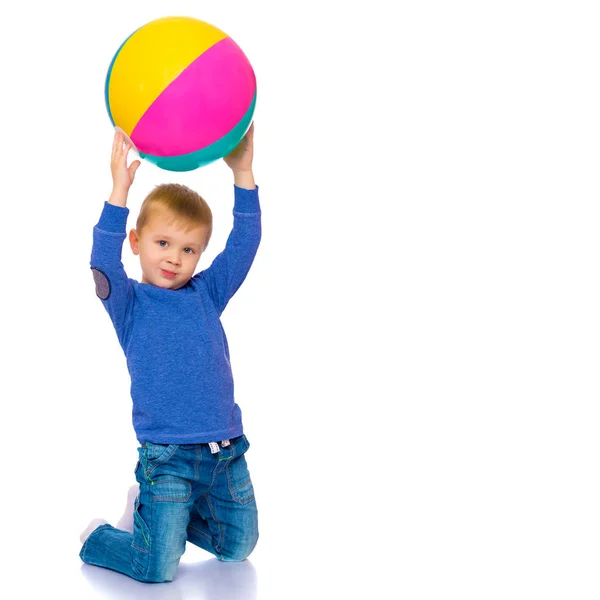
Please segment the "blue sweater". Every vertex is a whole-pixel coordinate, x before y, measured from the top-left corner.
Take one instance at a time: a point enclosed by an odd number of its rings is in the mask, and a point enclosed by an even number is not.
[[[94,230],[91,264],[98,294],[111,319],[125,354],[131,379],[131,395],[133,403],[133,425],[138,441],[163,444],[202,443],[233,438],[243,433],[241,413],[234,396],[234,386],[227,340],[220,318],[228,302],[243,282],[255,257],[261,239],[261,214],[257,189],[247,190],[234,186],[235,194],[233,227],[223,251],[214,260],[209,268],[197,274],[181,289],[171,290],[127,278],[121,259],[122,246],[126,236],[126,223],[129,210],[106,203],[99,221]]]

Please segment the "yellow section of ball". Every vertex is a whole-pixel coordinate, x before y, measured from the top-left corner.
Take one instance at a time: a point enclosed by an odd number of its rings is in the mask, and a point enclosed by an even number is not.
[[[108,84],[107,97],[112,118],[116,126],[120,128],[129,136],[142,116],[159,95],[197,58],[216,43],[228,36],[221,30],[203,21],[188,17],[165,17],[147,23],[131,35],[119,50],[113,64]]]

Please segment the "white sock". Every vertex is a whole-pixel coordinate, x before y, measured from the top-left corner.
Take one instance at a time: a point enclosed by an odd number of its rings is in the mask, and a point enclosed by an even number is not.
[[[89,524],[85,530],[81,532],[80,537],[81,543],[84,543],[92,532],[98,527],[103,524],[107,524],[107,521],[103,519],[93,519]]]
[[[123,514],[117,523],[115,528],[133,533],[133,523],[134,503],[139,491],[139,485],[137,483],[130,487],[127,497],[127,503]]]

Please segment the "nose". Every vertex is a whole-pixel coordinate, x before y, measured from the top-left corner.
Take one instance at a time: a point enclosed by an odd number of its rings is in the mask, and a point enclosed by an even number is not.
[[[178,251],[176,250],[172,250],[169,255],[167,259],[167,262],[175,266],[179,266],[181,263],[181,259]]]

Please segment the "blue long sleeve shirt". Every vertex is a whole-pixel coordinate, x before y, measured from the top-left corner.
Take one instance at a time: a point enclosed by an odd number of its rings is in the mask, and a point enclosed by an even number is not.
[[[246,277],[256,254],[261,239],[261,214],[257,189],[247,190],[234,186],[233,227],[225,247],[208,268],[195,275],[181,289],[171,290],[129,279],[121,261],[122,246],[125,239],[128,209],[105,203],[99,222],[94,228],[91,266],[96,284],[96,292],[110,316],[126,358],[131,379],[132,415],[133,425],[138,441],[163,444],[202,443],[233,438],[243,434],[241,411],[235,400],[233,379],[227,339],[219,317]]]

